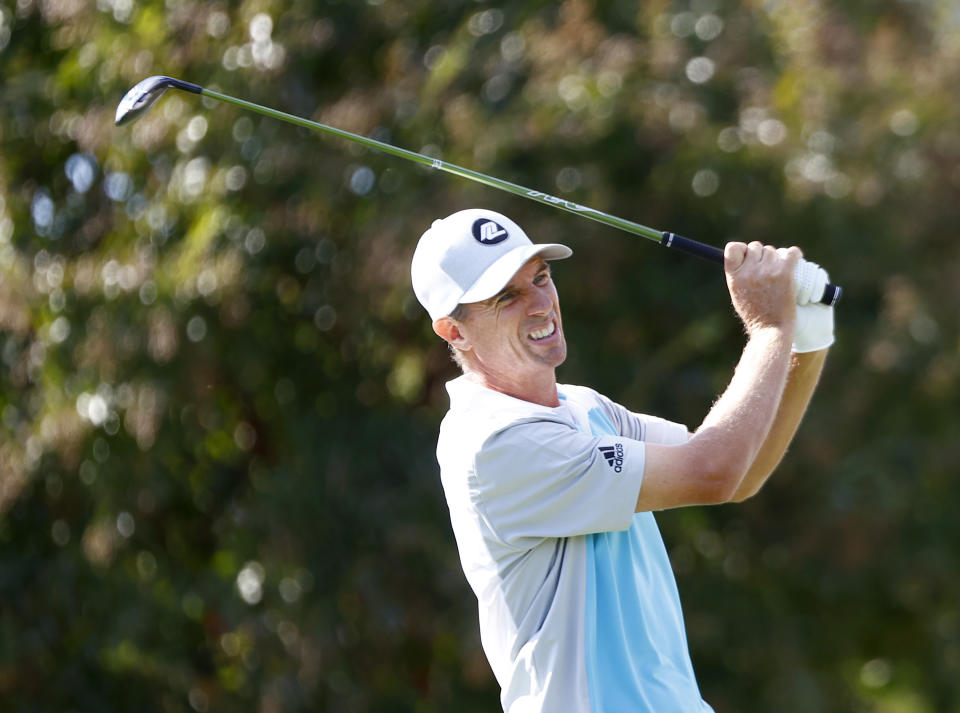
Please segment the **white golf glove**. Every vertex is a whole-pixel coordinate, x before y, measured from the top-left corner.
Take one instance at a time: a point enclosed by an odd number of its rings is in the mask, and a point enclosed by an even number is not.
[[[822,350],[832,345],[835,341],[834,330],[834,310],[832,306],[823,305],[816,301],[822,296],[825,285],[830,281],[827,272],[817,264],[801,259],[795,268],[794,279],[797,286],[797,320],[792,349],[792,353],[804,353]]]
[[[794,274],[794,280],[796,287],[796,300],[798,305],[805,305],[811,302],[818,302],[822,296],[825,288],[829,281],[829,276],[826,271],[817,264],[800,258],[795,267]]]

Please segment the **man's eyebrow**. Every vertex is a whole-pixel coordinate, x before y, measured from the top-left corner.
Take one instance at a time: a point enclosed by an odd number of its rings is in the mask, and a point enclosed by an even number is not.
[[[491,304],[494,303],[505,294],[517,288],[513,278],[509,283],[497,293],[484,301]],[[538,275],[544,272],[551,273],[550,263],[543,259],[540,265],[539,265],[535,274]]]
[[[506,294],[516,289],[513,279],[505,286],[497,293],[485,301],[490,304],[494,304],[502,297]]]
[[[514,285],[510,283],[503,288],[497,293],[485,301],[490,304],[494,304],[503,296],[514,289],[515,289]]]

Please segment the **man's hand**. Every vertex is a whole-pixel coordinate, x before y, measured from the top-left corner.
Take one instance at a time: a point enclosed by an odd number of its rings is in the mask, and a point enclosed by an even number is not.
[[[733,242],[726,245],[724,253],[725,262],[724,267],[733,305],[749,334],[766,327],[773,327],[792,330],[796,319],[796,292],[793,275],[795,266],[802,255],[800,248],[794,247],[777,249],[755,241],[748,244]]]

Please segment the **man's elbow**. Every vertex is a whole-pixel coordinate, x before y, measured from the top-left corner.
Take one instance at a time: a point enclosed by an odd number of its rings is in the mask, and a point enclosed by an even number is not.
[[[756,493],[742,490],[741,486],[751,463],[744,458],[729,455],[725,458],[714,460],[703,472],[700,490],[705,505],[719,505],[746,499]]]
[[[753,465],[755,454],[744,448],[716,447],[716,442],[697,444],[695,459],[701,476],[698,480],[698,494],[704,504],[720,504],[733,502],[752,496],[754,492],[744,491],[743,486],[748,473]]]
[[[721,463],[715,463],[705,470],[698,489],[700,497],[704,504],[712,505],[732,502],[740,493],[740,487],[746,472],[746,465],[730,459],[730,461]]]
[[[734,503],[740,503],[758,494],[767,480],[772,474],[779,462],[779,460],[771,466],[767,463],[755,462],[749,471],[747,472],[740,485],[731,497],[729,502]]]
[[[641,493],[642,502],[638,501],[638,509],[657,509],[687,505],[713,505],[731,502],[740,496],[749,497],[741,490],[746,475],[752,465],[752,454],[745,449],[730,448],[719,439],[699,435],[680,446],[658,447],[666,452],[659,454],[662,470],[659,479],[650,478]]]

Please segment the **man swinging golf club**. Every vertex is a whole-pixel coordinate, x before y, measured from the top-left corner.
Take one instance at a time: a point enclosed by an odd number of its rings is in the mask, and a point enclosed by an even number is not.
[[[432,319],[434,331],[449,344],[464,374],[447,385],[451,404],[440,430],[437,458],[464,571],[478,599],[482,645],[502,690],[501,703],[507,713],[687,713],[712,711],[698,689],[689,654],[677,588],[652,511],[681,506],[740,501],[756,493],[781,459],[804,413],[833,339],[833,308],[808,302],[827,282],[827,274],[814,263],[804,263],[795,279],[800,250],[731,242],[724,250],[724,267],[732,303],[747,332],[747,343],[728,387],[693,434],[680,424],[632,412],[585,386],[557,384],[555,370],[566,358],[566,344],[557,291],[547,261],[569,257],[573,251],[560,244],[533,244],[516,223],[492,211],[471,208],[437,221],[421,237],[410,266],[414,291]]]

